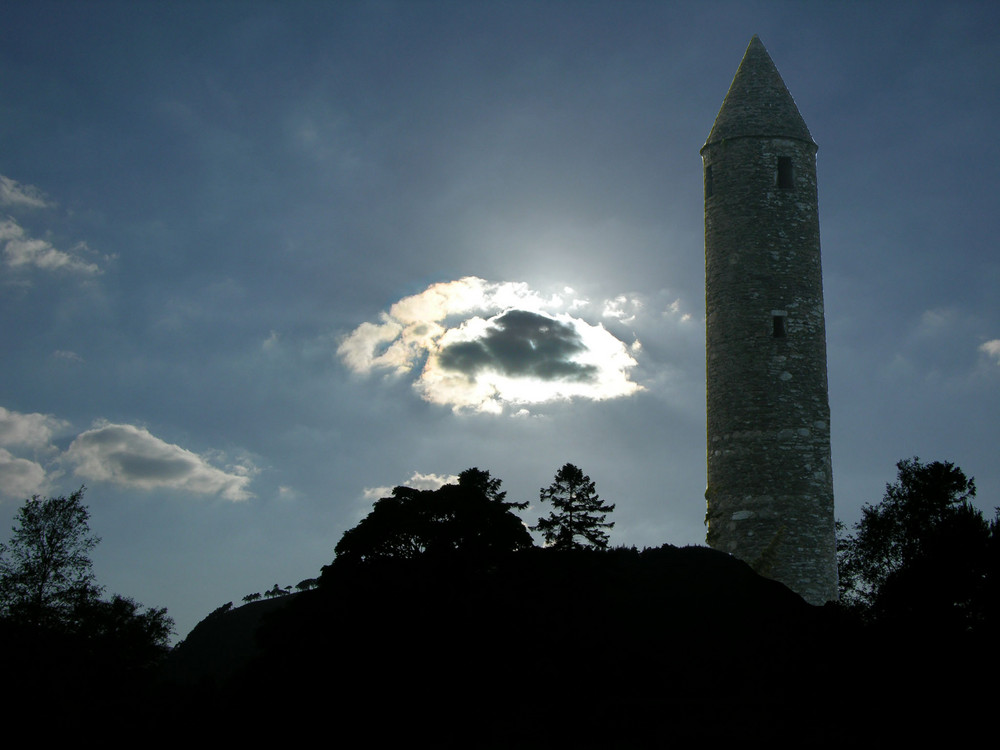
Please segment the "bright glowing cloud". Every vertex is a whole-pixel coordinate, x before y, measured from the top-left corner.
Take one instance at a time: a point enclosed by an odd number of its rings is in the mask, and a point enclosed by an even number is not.
[[[42,191],[35,187],[23,184],[0,174],[0,205],[27,208],[44,208],[50,205],[45,199]]]
[[[998,361],[1000,365],[1000,339],[993,339],[980,345],[979,350]]]
[[[472,276],[458,280],[433,285],[420,294],[402,299],[381,315],[379,323],[363,323],[342,340],[337,352],[349,368],[364,375],[383,368],[401,375],[423,367],[413,387],[425,400],[461,410],[501,413],[506,405],[521,405],[578,397],[596,400],[626,396],[642,388],[629,379],[629,370],[636,365],[627,346],[603,327],[554,310],[567,305],[575,311],[587,304],[581,300],[542,295],[520,282],[491,283]],[[638,309],[639,301],[622,298],[618,310],[628,303],[633,311]]]
[[[64,456],[76,465],[75,472],[78,476],[97,481],[108,481],[124,486],[147,490],[158,488],[168,488],[201,494],[217,494],[231,501],[244,500],[252,496],[247,488],[257,469],[248,463],[229,467],[225,471],[211,465],[202,457],[177,445],[168,443],[154,436],[144,429],[133,425],[102,423],[76,437]]]
[[[96,264],[81,259],[75,254],[59,250],[46,240],[29,238],[22,227],[11,219],[0,220],[0,244],[3,248],[3,257],[10,268],[37,268],[48,271],[62,270],[85,275],[96,275],[102,273]],[[87,251],[86,245],[81,243],[74,249],[76,253]]]

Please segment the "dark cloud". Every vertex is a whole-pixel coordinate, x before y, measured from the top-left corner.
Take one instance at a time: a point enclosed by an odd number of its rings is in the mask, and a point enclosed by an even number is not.
[[[181,480],[198,468],[192,460],[139,456],[124,453],[109,457],[109,462],[113,461],[117,463],[121,473],[130,477],[137,481],[148,481],[167,482]]]
[[[442,368],[463,373],[471,377],[486,369],[514,377],[533,377],[543,380],[568,380],[587,383],[596,379],[597,366],[575,362],[571,358],[587,349],[580,335],[573,326],[538,313],[521,310],[511,310],[496,318],[484,336],[476,340],[452,344],[443,348],[439,355],[439,362]]]

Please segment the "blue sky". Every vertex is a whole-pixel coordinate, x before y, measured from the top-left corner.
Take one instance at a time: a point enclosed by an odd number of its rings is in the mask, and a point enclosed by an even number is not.
[[[94,556],[98,579],[110,589],[171,610],[182,637],[207,611],[243,595],[316,575],[344,531],[360,521],[384,488],[410,483],[428,486],[475,465],[502,479],[511,499],[533,501],[525,519],[538,517],[538,491],[566,461],[580,466],[615,509],[614,544],[703,543],[705,469],[703,212],[699,153],[751,35],[760,34],[817,142],[837,515],[853,523],[863,502],[878,500],[902,457],[953,461],[976,478],[984,510],[997,504],[1000,344],[996,121],[1000,120],[1000,11],[991,3],[618,2],[60,3],[14,1],[0,8],[0,519],[5,527],[27,495],[67,493],[86,483],[93,528],[104,539]]]

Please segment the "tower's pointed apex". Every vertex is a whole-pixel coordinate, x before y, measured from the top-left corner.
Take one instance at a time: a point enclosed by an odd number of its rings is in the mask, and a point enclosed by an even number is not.
[[[763,44],[755,34],[750,42],[716,119],[705,145],[723,140],[742,137],[785,137],[813,143],[811,135],[794,101]]]

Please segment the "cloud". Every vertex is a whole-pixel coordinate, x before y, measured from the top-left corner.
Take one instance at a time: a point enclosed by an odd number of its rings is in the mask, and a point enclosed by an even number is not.
[[[272,330],[267,338],[262,342],[261,347],[264,351],[270,351],[279,345],[280,338],[277,332]]]
[[[364,322],[342,340],[337,352],[349,369],[365,375],[382,368],[401,375],[421,368],[413,387],[425,400],[461,410],[501,413],[506,405],[520,405],[580,397],[596,400],[626,396],[642,388],[629,379],[629,370],[636,365],[626,345],[602,327],[564,313],[550,311],[568,305],[572,311],[587,305],[573,298],[567,303],[558,295],[544,296],[521,282],[490,283],[472,276],[458,280],[433,285],[420,294],[402,299],[380,315],[380,323]]]
[[[984,343],[979,346],[979,350],[998,361],[1000,365],[1000,339],[994,339]]]
[[[680,315],[680,322],[689,322],[692,318],[691,313],[681,313],[681,303],[680,298],[676,299],[667,306],[663,313],[663,317],[668,317]]]
[[[53,358],[70,362],[83,363],[84,359],[80,355],[73,351],[69,350],[55,350],[51,355]]]
[[[0,494],[9,498],[25,498],[40,492],[46,483],[46,472],[41,464],[27,459],[15,457],[7,449],[0,448]]]
[[[12,454],[7,448],[31,451],[37,454],[32,458],[38,458],[38,452],[53,454],[58,450],[52,443],[53,435],[69,428],[69,423],[41,413],[19,413],[0,406],[0,494],[9,498],[24,498],[41,492],[47,484],[47,472],[44,466],[35,460]]]
[[[401,485],[420,490],[435,490],[447,484],[457,484],[459,479],[458,475],[421,474],[415,471],[408,480]],[[365,488],[363,492],[365,498],[375,500],[390,496],[394,487],[382,486],[380,487]]]
[[[8,410],[0,406],[0,446],[22,446],[34,449],[51,449],[51,440],[54,433],[65,429],[69,426],[68,423],[50,416],[37,413],[24,414]]]
[[[925,310],[921,315],[920,321],[914,332],[917,337],[924,337],[933,338],[954,330],[959,318],[958,311],[952,308],[941,307]]]
[[[46,240],[29,238],[22,227],[12,219],[8,218],[0,222],[0,243],[3,247],[3,255],[7,265],[13,268],[37,268],[49,271],[65,271],[87,275],[97,275],[102,272],[96,264],[80,259],[77,255],[59,250]],[[84,243],[79,243],[73,250],[78,253],[88,250]]]
[[[35,187],[21,184],[10,178],[0,175],[0,205],[27,208],[44,208],[51,205],[45,200],[42,191]]]
[[[64,457],[76,464],[75,474],[96,481],[108,481],[124,486],[146,490],[158,488],[168,488],[201,494],[217,494],[235,502],[252,497],[247,488],[256,470],[249,462],[223,470],[210,465],[204,458],[179,446],[167,443],[142,428],[126,424],[99,424],[94,428],[79,435],[71,444]]]
[[[544,380],[566,380],[589,381],[595,377],[597,369],[594,365],[577,362],[572,359],[586,350],[582,338],[572,323],[563,322],[543,314],[520,310],[511,310],[493,318],[470,338],[442,344],[436,356],[439,365],[445,370],[462,373],[471,378],[488,370],[512,377],[534,377]],[[455,339],[471,328],[467,323],[455,333]]]
[[[300,493],[292,487],[282,485],[278,487],[278,499],[284,501],[289,501],[296,500],[300,497]]]
[[[616,297],[605,301],[602,316],[612,318],[624,323],[633,322],[636,318],[638,313],[642,306],[641,300],[634,298],[630,298],[625,295],[620,295]]]

